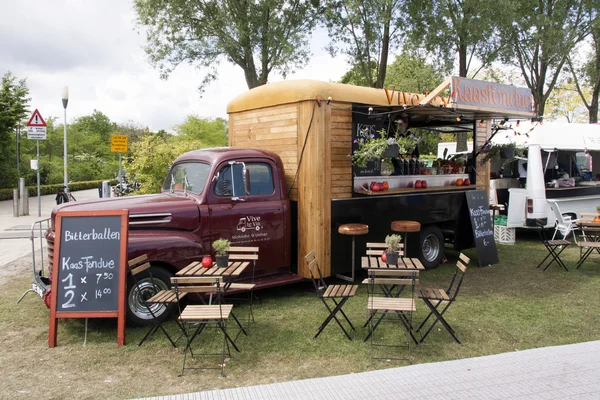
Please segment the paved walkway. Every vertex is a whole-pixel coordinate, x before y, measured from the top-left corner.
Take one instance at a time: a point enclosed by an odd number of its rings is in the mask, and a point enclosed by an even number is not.
[[[52,210],[56,206],[55,195],[41,195],[41,216],[38,216],[38,200],[37,196],[29,199],[29,215],[17,217],[13,216],[13,200],[0,201],[0,266],[3,266],[13,261],[31,253],[31,249],[30,232],[32,223],[43,218],[49,218]],[[98,189],[82,190],[73,193],[77,200],[98,199]]]
[[[346,375],[212,391],[151,398],[160,400],[241,399],[265,400],[270,399],[318,399],[337,400],[368,399],[575,399],[600,399],[600,340],[563,346],[549,347],[482,357],[410,366]]]

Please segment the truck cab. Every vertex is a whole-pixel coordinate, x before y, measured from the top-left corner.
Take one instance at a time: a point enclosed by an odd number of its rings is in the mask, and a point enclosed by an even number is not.
[[[251,149],[219,148],[192,151],[182,155],[175,160],[168,172],[160,194],[147,195],[69,203],[56,207],[52,214],[53,222],[58,211],[104,210],[129,209],[129,229],[128,258],[133,258],[143,254],[148,254],[151,267],[147,274],[141,278],[141,290],[136,290],[132,282],[128,282],[128,322],[137,325],[147,323],[152,317],[142,302],[158,290],[170,287],[169,280],[178,270],[206,255],[215,255],[210,243],[219,238],[224,238],[239,246],[258,246],[260,256],[255,269],[255,279],[258,287],[264,287],[302,280],[291,272],[290,207],[283,177],[283,165],[280,158],[271,152]],[[50,260],[53,254],[54,231],[52,227],[46,236],[49,244]],[[157,307],[154,313],[167,315],[165,307]],[[242,279],[251,279],[251,268]]]

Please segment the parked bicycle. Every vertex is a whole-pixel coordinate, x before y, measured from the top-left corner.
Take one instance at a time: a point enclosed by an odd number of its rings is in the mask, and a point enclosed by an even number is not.
[[[59,189],[56,196],[56,201],[57,205],[71,201],[76,201],[75,197],[69,192],[66,191],[66,186],[62,185]]]

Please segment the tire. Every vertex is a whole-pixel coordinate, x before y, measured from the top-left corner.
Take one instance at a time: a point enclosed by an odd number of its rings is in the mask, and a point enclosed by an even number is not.
[[[152,266],[148,269],[137,276],[138,283],[137,287],[132,276],[128,276],[127,305],[127,323],[131,326],[140,326],[152,324],[152,316],[143,302],[143,299],[147,299],[153,296],[157,291],[156,289],[162,290],[170,288],[170,279],[173,275],[162,267]],[[155,305],[151,308],[155,316],[162,320],[169,318],[175,310],[175,305],[167,307],[163,305]],[[150,276],[151,275],[154,281],[151,281]],[[137,290],[139,286],[142,290]]]
[[[419,251],[418,256],[421,262],[426,269],[430,269],[437,268],[444,258],[444,238],[440,229],[434,225],[429,225],[420,231]]]

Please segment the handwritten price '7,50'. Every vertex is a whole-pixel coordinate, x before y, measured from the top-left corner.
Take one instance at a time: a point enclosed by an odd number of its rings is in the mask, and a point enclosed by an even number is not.
[[[97,279],[97,283],[99,283],[101,279],[108,280],[112,280],[113,278],[113,273],[110,273],[107,272],[103,273],[97,273],[96,275]]]

